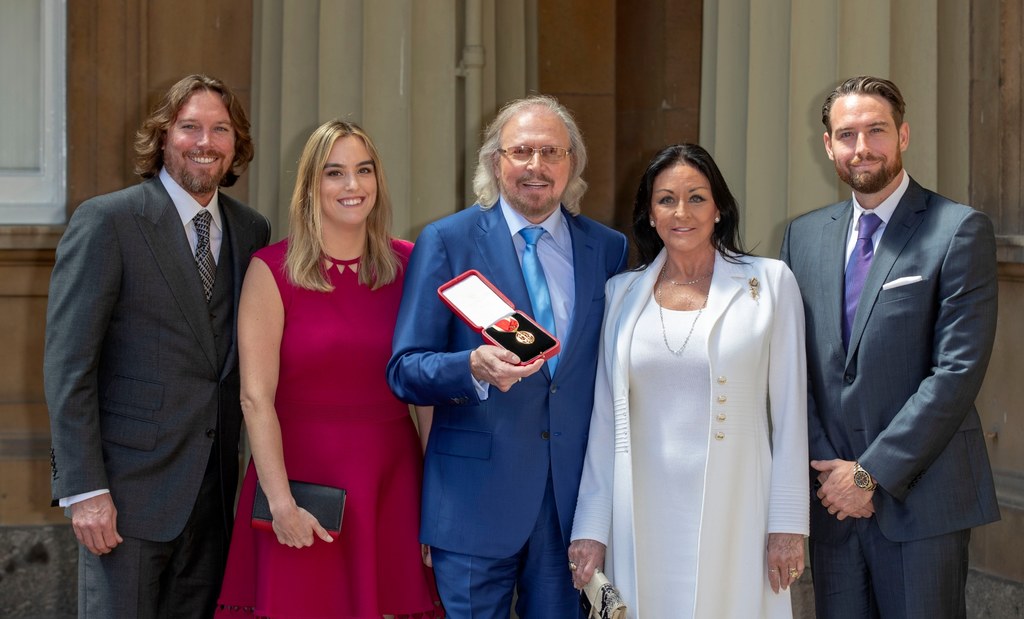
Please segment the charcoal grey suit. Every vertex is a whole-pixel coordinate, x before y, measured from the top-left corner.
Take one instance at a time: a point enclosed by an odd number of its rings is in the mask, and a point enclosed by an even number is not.
[[[796,275],[805,304],[808,356],[810,457],[814,460],[857,460],[877,481],[873,519],[835,519],[811,493],[811,547],[841,547],[855,530],[863,536],[869,529],[889,542],[906,543],[963,531],[952,549],[966,578],[968,529],[1000,518],[980,420],[974,402],[984,377],[994,339],[997,304],[995,245],[991,221],[983,214],[924,189],[912,180],[886,227],[874,255],[852,327],[848,352],[844,350],[841,334],[845,252],[853,209],[851,201],[840,202],[795,219],[786,231],[781,257]],[[822,566],[816,550],[812,555],[816,591],[821,616],[856,616],[844,612],[865,600],[843,598],[850,592],[820,591],[819,568],[834,567],[841,587],[853,581],[858,566]],[[948,575],[936,574],[934,558],[906,554],[900,560],[905,573],[934,575],[935,587],[941,589]],[[905,591],[906,597],[921,600],[940,599],[939,590]],[[890,585],[875,583],[875,595],[903,595],[897,582]],[[945,607],[938,616],[955,617],[959,610]],[[903,601],[881,600],[879,606],[899,606]]]
[[[221,193],[219,199],[225,229],[213,297],[207,303],[186,234],[176,208],[157,177],[132,187],[86,201],[76,210],[59,245],[50,286],[44,367],[46,395],[52,430],[52,493],[55,500],[108,487],[117,510],[117,531],[126,538],[159,543],[175,541],[188,526],[204,532],[214,531],[226,550],[237,477],[237,452],[241,418],[237,345],[235,339],[236,310],[243,276],[252,253],[269,241],[269,223],[262,215]],[[104,561],[123,550],[119,545]]]

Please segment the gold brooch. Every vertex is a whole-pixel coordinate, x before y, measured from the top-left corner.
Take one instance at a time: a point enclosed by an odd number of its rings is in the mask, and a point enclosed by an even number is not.
[[[759,282],[757,278],[750,278],[748,282],[751,298],[755,301],[759,299]]]

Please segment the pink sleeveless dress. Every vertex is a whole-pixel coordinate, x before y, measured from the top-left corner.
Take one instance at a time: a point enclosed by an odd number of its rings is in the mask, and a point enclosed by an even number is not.
[[[346,488],[347,496],[341,535],[330,545],[316,538],[312,547],[298,549],[279,544],[273,533],[252,529],[250,521],[257,474],[251,460],[246,471],[236,515],[229,555],[216,616],[226,619],[238,617],[364,619],[379,619],[385,614],[408,619],[443,617],[431,570],[421,563],[418,529],[422,460],[419,440],[407,406],[395,398],[388,387],[385,376],[411,243],[395,240],[391,243],[403,266],[396,281],[375,291],[358,283],[357,274],[344,265],[329,270],[334,290],[328,294],[301,289],[289,283],[283,268],[287,241],[276,243],[254,254],[273,270],[285,309],[276,409],[280,422],[288,478]]]

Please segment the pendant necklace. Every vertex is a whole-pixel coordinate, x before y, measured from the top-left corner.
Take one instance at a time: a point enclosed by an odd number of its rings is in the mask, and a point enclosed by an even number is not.
[[[664,319],[664,311],[661,303],[662,297],[662,286],[657,284],[655,294],[660,318],[663,338],[664,343],[669,352],[678,357],[682,355],[686,348],[694,331],[696,324],[707,305],[707,296],[702,305],[698,310],[697,314],[681,347],[677,350],[673,350],[668,341],[667,336],[667,332]],[[688,282],[678,283],[666,278],[664,265],[661,272],[661,277],[675,285],[679,286],[684,285],[692,285],[708,278],[713,274],[713,271],[695,280]],[[707,295],[710,296],[710,289]]]

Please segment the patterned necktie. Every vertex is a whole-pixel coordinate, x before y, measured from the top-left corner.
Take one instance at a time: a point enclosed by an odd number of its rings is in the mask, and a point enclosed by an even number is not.
[[[215,279],[216,266],[210,245],[210,228],[212,216],[206,209],[202,209],[193,219],[194,224],[197,235],[197,242],[195,258],[199,274],[202,281],[205,297],[208,303],[211,297]]]
[[[537,242],[546,231],[541,227],[529,227],[521,229],[518,233],[526,240],[526,245],[522,260],[522,268],[528,292],[534,312],[534,316],[542,327],[554,336],[556,332],[550,295],[546,279],[539,257],[537,249]],[[553,376],[557,363],[557,356],[547,360],[549,371]]]
[[[874,249],[871,237],[883,221],[874,213],[865,213],[860,217],[859,224],[858,238],[850,257],[845,274],[844,311],[842,330],[844,348],[848,350],[852,326],[854,321],[867,274],[870,268]]]

